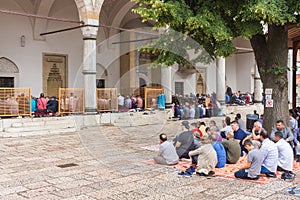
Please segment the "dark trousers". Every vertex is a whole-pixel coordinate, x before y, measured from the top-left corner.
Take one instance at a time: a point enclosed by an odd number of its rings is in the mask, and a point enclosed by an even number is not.
[[[198,160],[198,155],[194,155],[196,156],[192,156],[192,164],[196,164],[197,166]]]
[[[244,179],[253,180],[257,180],[261,177],[258,175],[257,177],[253,178],[248,177],[248,172],[245,171],[245,168],[244,170],[240,170],[235,172],[234,175],[236,178]]]

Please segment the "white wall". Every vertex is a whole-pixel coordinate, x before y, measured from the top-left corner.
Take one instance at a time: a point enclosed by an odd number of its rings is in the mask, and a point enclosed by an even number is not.
[[[69,79],[69,87],[78,86],[82,86],[82,76],[79,68],[82,62],[82,57],[83,43],[80,29],[68,32],[47,36],[45,41],[38,41],[33,39],[33,29],[29,18],[15,15],[0,14],[0,24],[1,28],[0,35],[0,40],[1,46],[0,53],[0,57],[6,57],[14,62],[19,67],[19,81],[16,87],[30,87],[34,96],[38,96],[41,91],[42,93],[42,53],[49,53],[66,54],[68,55]],[[55,4],[56,10],[49,15],[53,17],[73,19],[78,20],[77,8],[73,0],[65,0],[64,6],[56,5]],[[12,1],[0,1],[0,7],[3,9],[24,12],[21,8]],[[52,21],[48,23],[48,29],[45,31],[51,31],[68,27],[72,24]],[[25,48],[20,46],[20,39],[23,34],[26,38]]]
[[[225,68],[226,84],[227,85],[232,88],[232,91],[235,92],[237,91],[237,87],[236,76],[237,78],[236,71],[236,56],[235,54],[228,58],[226,58]]]
[[[245,54],[241,54],[237,55],[237,70],[236,68],[237,76],[236,78],[237,82],[237,90],[240,90],[242,93],[247,92],[254,92],[250,90],[254,87],[250,84],[254,82],[251,81],[252,77],[253,79],[252,70],[251,70],[255,64],[254,58],[252,53],[249,53]]]

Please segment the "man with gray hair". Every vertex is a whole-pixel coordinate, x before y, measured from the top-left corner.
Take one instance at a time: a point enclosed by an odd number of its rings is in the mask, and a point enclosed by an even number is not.
[[[260,135],[262,132],[267,133],[267,132],[262,126],[261,122],[257,121],[253,124],[252,134],[247,136],[243,141],[243,144],[245,140],[250,139],[252,140],[252,143],[255,148],[259,149],[261,145],[260,139]]]

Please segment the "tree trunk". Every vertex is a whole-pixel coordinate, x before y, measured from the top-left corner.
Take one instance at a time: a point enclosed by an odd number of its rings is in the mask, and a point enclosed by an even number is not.
[[[288,53],[288,34],[286,25],[282,26],[270,25],[268,27],[268,35],[256,35],[251,38],[250,41],[254,51],[255,57],[258,67],[263,85],[264,93],[268,88],[272,89],[272,93],[271,97],[273,100],[273,107],[266,107],[266,99],[265,97],[264,114],[264,126],[270,135],[272,129],[276,124],[276,120],[282,119],[286,125],[289,125],[288,100],[288,87],[287,72],[285,69],[282,73],[278,73],[279,69],[287,66]]]

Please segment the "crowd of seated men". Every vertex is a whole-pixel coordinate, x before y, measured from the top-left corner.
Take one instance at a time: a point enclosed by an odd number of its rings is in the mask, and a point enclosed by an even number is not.
[[[295,148],[297,155],[296,162],[300,162],[300,141],[298,124],[296,119],[292,122],[296,123],[294,130],[286,126],[282,120],[278,120],[274,128],[269,132],[263,128],[263,120],[261,119],[253,123],[253,127],[250,133],[246,130],[243,121],[239,115],[232,122],[230,117],[226,117],[224,121],[223,128],[219,128],[215,121],[211,120],[208,126],[203,122],[198,122],[190,123],[185,120],[181,122],[181,128],[182,132],[175,137],[172,142],[168,141],[166,133],[160,134],[160,146],[158,154],[154,159],[158,164],[172,165],[178,163],[180,159],[186,158],[192,161],[191,167],[184,171],[179,172],[178,176],[192,177],[195,173],[200,176],[212,177],[215,176],[215,168],[223,168],[226,164],[234,164],[240,161],[243,165],[233,174],[236,178],[256,180],[263,176],[274,178],[278,177],[276,171],[282,171],[281,179],[291,181],[295,179],[295,175],[293,172],[293,164],[295,157],[292,149]]]

